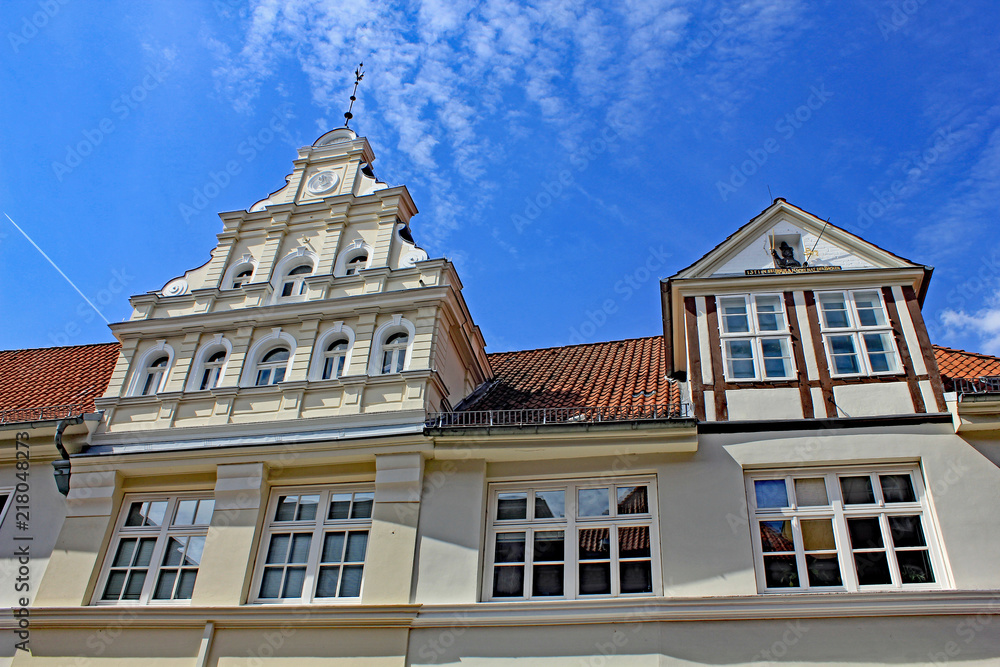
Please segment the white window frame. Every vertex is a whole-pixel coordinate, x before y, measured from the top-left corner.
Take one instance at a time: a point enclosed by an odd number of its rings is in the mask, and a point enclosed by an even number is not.
[[[133,373],[127,394],[129,396],[154,396],[163,391],[174,363],[175,356],[173,348],[161,340],[153,347],[142,354],[135,363]],[[163,355],[167,356],[168,360],[155,389],[151,394],[144,394],[143,390],[150,370],[151,364]]]
[[[258,548],[249,601],[254,604],[281,605],[316,604],[357,604],[364,595],[365,573],[362,569],[362,579],[358,597],[332,597],[316,598],[315,593],[324,542],[324,534],[328,532],[358,532],[363,531],[367,533],[365,559],[360,563],[364,569],[367,559],[372,523],[371,515],[365,518],[327,519],[332,494],[370,494],[374,498],[374,484],[344,484],[328,486],[273,487],[270,492],[263,528]],[[312,535],[306,565],[301,597],[292,598],[265,598],[260,596],[264,572],[268,565],[267,560],[272,534],[286,532]],[[275,515],[280,497],[291,495],[320,495],[315,518],[310,520],[276,521]],[[357,564],[357,561],[346,562],[342,560],[340,566]],[[372,515],[374,512],[374,502],[372,502]],[[338,589],[342,580],[339,576]]]
[[[348,266],[350,262],[361,256],[366,256],[365,265],[349,276],[357,276],[360,271],[370,268],[374,257],[374,249],[370,245],[359,239],[355,239],[344,248],[338,256],[334,264],[334,277],[348,277]]]
[[[226,374],[232,350],[232,343],[221,334],[217,334],[209,341],[202,346],[195,355],[189,375],[186,391],[206,391],[220,386]],[[225,356],[219,370],[216,382],[203,390],[201,386],[209,357],[219,352],[224,352]]]
[[[348,376],[351,371],[352,359],[356,337],[353,329],[337,321],[332,327],[326,330],[317,338],[313,347],[307,378],[311,381],[321,381],[326,359],[326,351],[330,344],[337,340],[346,339],[348,343],[343,372],[340,377]]]
[[[377,376],[398,374],[395,370],[387,374],[382,372],[384,346],[389,337],[397,333],[408,333],[408,339],[402,372],[409,370],[411,366],[413,349],[415,338],[415,328],[413,324],[399,314],[394,314],[390,320],[379,327],[373,335],[373,344],[369,360],[368,371],[368,376]]]
[[[926,493],[920,468],[918,464],[806,468],[748,472],[745,476],[756,577],[759,593],[781,594],[848,592],[877,592],[907,590],[936,590],[953,587],[947,570],[933,511]],[[902,583],[887,517],[919,515],[934,581],[930,583]],[[800,521],[810,519],[831,519],[842,586],[810,586]],[[860,586],[848,526],[848,518],[875,518],[879,520],[883,545],[879,550],[884,551],[891,577],[891,584]],[[792,552],[764,552],[759,524],[771,521],[791,521],[799,587],[768,587],[763,562],[765,554],[779,555]],[[784,480],[789,506],[781,508],[756,508],[755,481]],[[914,502],[885,502],[879,475],[909,475],[915,498]],[[869,477],[875,502],[866,504],[844,504],[840,477]],[[824,478],[828,505],[797,505],[794,480]],[[923,550],[923,547],[899,547],[900,551]]]
[[[880,287],[850,290],[819,291],[815,293],[815,299],[824,348],[831,377],[858,377],[903,375],[905,371],[895,338],[891,320]],[[886,336],[890,342],[890,351],[897,369],[884,371],[873,371],[864,338],[865,334],[880,334]],[[829,338],[837,336],[850,336],[858,359],[859,373],[841,373],[837,371]],[[876,295],[886,324],[865,326],[861,325],[855,298],[856,293],[872,293]],[[823,295],[839,295],[843,297],[849,322],[848,327],[831,327],[827,326],[822,300]]]
[[[787,310],[782,293],[753,293],[751,294],[721,294],[715,296],[718,326],[725,379],[730,382],[776,382],[794,380],[797,376],[797,372],[788,321]],[[734,377],[730,371],[730,361],[728,343],[737,340],[747,340],[751,343],[754,368],[754,377]],[[782,377],[766,377],[764,370],[764,358],[762,340],[779,340],[787,356],[782,357],[786,360],[788,374]],[[756,300],[761,297],[772,297],[777,298],[784,326],[781,330],[769,331],[760,331]],[[746,309],[749,330],[745,332],[726,332],[722,299],[743,298]]]
[[[484,601],[511,602],[534,600],[548,600],[640,598],[661,596],[662,592],[655,475],[630,477],[603,477],[526,481],[495,482],[490,484],[483,575],[481,594]],[[582,528],[608,528],[610,541],[611,594],[580,595],[578,532]],[[564,530],[563,596],[531,596],[534,549],[533,533]],[[650,561],[652,592],[620,593],[618,528],[649,527],[650,556],[627,560]],[[511,532],[525,532],[523,597],[493,596],[493,590],[497,534]],[[598,517],[577,517],[578,490],[610,488],[610,515]],[[616,515],[617,487],[646,486],[649,513]],[[565,518],[533,518],[535,493],[560,490],[565,492]],[[527,496],[527,519],[497,520],[498,499],[500,493],[525,492]],[[560,561],[543,561],[543,563],[556,563]]]
[[[286,382],[290,380],[296,352],[296,342],[295,338],[278,327],[255,342],[248,352],[246,356],[240,380],[240,387],[255,387],[256,383],[258,365],[263,357],[276,347],[288,347],[290,352],[283,380]],[[273,384],[261,386],[279,386]]]
[[[258,262],[251,254],[247,253],[234,262],[226,271],[221,282],[221,289],[226,290],[235,290],[250,283],[255,279]],[[252,272],[247,280],[243,281],[239,287],[234,285],[237,275],[248,269]]]
[[[292,303],[306,300],[308,295],[307,279],[316,275],[319,259],[317,254],[300,245],[299,248],[285,256],[275,267],[272,276],[271,284],[272,292],[272,303]],[[290,278],[293,285],[292,293],[288,296],[282,296],[285,283],[289,282],[290,272],[302,266],[308,266],[310,269],[309,273],[298,274]]]
[[[93,593],[92,604],[102,606],[190,605],[192,599],[152,599],[152,596],[162,569],[180,569],[181,566],[164,565],[164,552],[172,537],[205,537],[207,542],[207,535],[210,524],[173,525],[180,502],[186,500],[210,501],[215,506],[212,492],[185,492],[170,494],[129,494],[124,497],[115,525],[115,531],[104,558],[97,585]],[[122,569],[112,566],[122,539],[139,539],[151,537],[156,539],[146,572],[144,583],[138,600],[102,600],[111,569]],[[163,524],[159,526],[124,526],[133,503],[152,502],[167,501]],[[122,589],[128,584],[127,579]],[[193,569],[188,566],[183,569]]]
[[[13,487],[4,487],[0,489],[0,497],[6,496],[6,500],[0,506],[0,528],[2,528],[9,509],[14,502],[15,488]]]

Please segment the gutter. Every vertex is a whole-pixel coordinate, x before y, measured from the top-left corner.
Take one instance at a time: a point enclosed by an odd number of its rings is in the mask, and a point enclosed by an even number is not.
[[[69,454],[62,442],[63,433],[68,426],[82,424],[85,418],[81,415],[76,417],[68,418],[60,420],[57,425],[54,437],[54,443],[62,458],[51,463],[54,469],[54,475],[57,488],[62,495],[68,496],[70,486],[71,466]]]

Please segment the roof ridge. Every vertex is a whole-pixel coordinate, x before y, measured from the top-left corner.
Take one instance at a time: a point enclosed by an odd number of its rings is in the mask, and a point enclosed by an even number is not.
[[[939,349],[946,351],[978,357],[1000,361],[1000,357],[998,357],[991,355],[954,348],[937,344],[932,344],[933,347]]]
[[[0,350],[0,354],[20,352],[64,350],[91,347],[118,346],[120,347],[121,343],[117,341],[102,343],[89,343],[76,345],[43,347],[31,348],[18,348],[14,349]]]
[[[512,350],[508,351],[487,353],[489,357],[504,354],[515,354],[560,349],[565,349],[604,346],[615,343],[661,339],[663,334],[656,335],[618,339],[588,343],[583,343],[567,345],[525,349],[521,350]]]

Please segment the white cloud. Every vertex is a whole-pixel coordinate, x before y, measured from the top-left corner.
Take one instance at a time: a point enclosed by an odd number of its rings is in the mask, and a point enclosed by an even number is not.
[[[995,305],[983,309],[973,314],[969,314],[964,311],[946,310],[941,313],[941,322],[952,331],[948,333],[953,336],[956,332],[971,334],[979,339],[980,347],[978,351],[994,355],[1000,355],[1000,305]],[[1000,293],[994,299],[994,304],[1000,304]]]

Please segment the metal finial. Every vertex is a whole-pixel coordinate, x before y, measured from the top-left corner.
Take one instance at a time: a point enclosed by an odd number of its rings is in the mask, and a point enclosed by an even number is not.
[[[358,86],[364,77],[364,73],[361,68],[363,67],[363,62],[361,62],[355,72],[356,80],[355,79],[354,89],[350,98],[350,103],[348,111],[344,113],[345,121],[345,128],[349,126],[349,122],[353,117],[352,111],[354,102],[356,101],[356,94]]]

